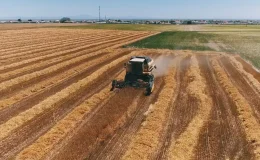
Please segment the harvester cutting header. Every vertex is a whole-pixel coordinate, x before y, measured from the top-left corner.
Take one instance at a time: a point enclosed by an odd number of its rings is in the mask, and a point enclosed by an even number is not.
[[[149,58],[151,57],[143,56],[133,56],[135,57],[131,57],[127,64],[126,62],[124,65],[124,66],[126,70],[126,74],[124,80],[125,81],[121,81],[113,80],[112,82],[112,86],[111,91],[112,91],[116,88],[134,87],[135,88],[146,88],[145,94],[147,95],[147,96],[151,94],[154,88],[154,79],[153,70],[156,69],[156,65],[154,63],[153,59]]]

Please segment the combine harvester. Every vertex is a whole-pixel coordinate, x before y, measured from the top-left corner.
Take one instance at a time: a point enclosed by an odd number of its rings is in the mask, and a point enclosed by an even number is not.
[[[114,80],[112,82],[112,86],[111,91],[112,91],[116,88],[134,87],[135,88],[146,88],[145,93],[145,95],[149,96],[152,92],[154,88],[154,79],[153,70],[156,69],[156,65],[154,65],[154,61],[150,57],[142,56],[134,56],[136,57],[131,57],[131,58],[128,63],[125,63],[124,66],[126,69],[126,73],[124,81],[120,81]]]

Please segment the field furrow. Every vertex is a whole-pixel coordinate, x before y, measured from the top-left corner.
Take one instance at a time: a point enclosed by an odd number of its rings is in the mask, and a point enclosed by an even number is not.
[[[98,35],[92,37],[90,36],[85,37],[81,39],[76,40],[72,42],[71,42],[68,40],[63,43],[64,44],[57,42],[59,43],[55,44],[52,46],[49,45],[37,47],[36,49],[32,49],[32,48],[24,52],[19,51],[21,52],[13,53],[14,54],[7,53],[4,55],[0,56],[0,61],[1,63],[5,63],[6,61],[10,63],[9,61],[13,62],[14,61],[18,59],[27,59],[38,56],[47,55],[54,52],[58,52],[67,50],[75,48],[75,49],[81,47],[85,45],[90,45],[95,43],[104,41],[118,38],[119,37],[123,37],[130,36],[126,34],[121,36],[115,35],[109,35],[111,34],[107,35],[108,36],[102,35],[98,36]]]
[[[65,62],[78,57],[83,56],[87,54],[91,54],[91,52],[93,52],[98,51],[107,47],[111,47],[111,45],[114,45],[119,43],[117,42],[113,42],[109,43],[106,43],[106,44],[95,47],[88,49],[76,52],[69,52],[61,56],[61,55],[53,57],[44,57],[42,60],[40,57],[28,63],[18,62],[20,65],[17,64],[9,65],[14,67],[10,68],[6,68],[2,70],[0,70],[0,73],[4,73],[0,75],[0,82],[2,82],[16,77],[21,76],[27,73],[31,73],[31,71],[39,71],[49,67],[57,65],[57,64]],[[126,37],[129,39],[120,40],[119,44],[120,43],[122,43],[125,41],[130,41],[132,37]],[[42,67],[41,65],[42,63]]]
[[[260,159],[260,127],[258,122],[254,115],[254,111],[252,106],[249,105],[249,104],[244,97],[240,94],[238,89],[235,87],[223,68],[221,68],[217,61],[212,61],[214,70],[216,71],[218,81],[220,82],[225,91],[228,95],[234,102],[236,107],[236,111],[238,112],[238,116],[245,132],[246,137],[248,144],[249,145],[253,147],[253,152],[256,159]]]
[[[82,34],[82,32],[78,31],[80,32],[69,30],[56,30],[57,33],[51,34],[47,32],[48,33],[41,33],[41,35],[38,35],[35,33],[28,37],[24,37],[24,35],[16,37],[15,40],[11,41],[8,40],[7,42],[6,40],[2,43],[1,44],[1,49],[8,49],[11,47],[22,47],[26,45],[36,44],[40,44],[44,42],[54,41],[63,39],[68,38],[68,39],[73,36],[73,37],[77,37],[74,35]],[[31,31],[26,29],[24,34],[26,34],[26,32]],[[99,33],[96,31],[92,33]],[[53,28],[52,31],[54,31]],[[70,35],[72,36],[67,36]],[[84,35],[84,32],[83,33]]]
[[[42,42],[43,43],[36,44],[32,43],[28,43],[28,45],[21,46],[17,47],[11,47],[7,49],[0,49],[0,55],[4,55],[6,53],[10,53],[8,54],[19,52],[17,51],[23,52],[30,49],[35,48],[40,48],[44,46],[51,46],[55,44],[61,44],[68,41],[72,42],[76,40],[83,39],[87,37],[91,38],[92,37],[98,37],[102,35],[112,35],[109,33],[100,32],[98,33],[84,33],[78,34],[62,35],[59,34],[55,35],[49,35],[54,37],[54,39],[48,39],[48,41],[45,40],[41,38]],[[18,38],[19,40],[19,37],[16,37],[16,39]],[[120,35],[119,32],[118,35]]]
[[[0,56],[2,56],[8,54],[12,54],[20,52],[24,52],[32,49],[50,46],[60,44],[62,44],[66,42],[71,42],[82,39],[86,37],[91,37],[92,34],[88,35],[82,35],[74,36],[70,35],[69,37],[68,35],[65,37],[56,35],[57,38],[56,39],[52,39],[48,41],[46,41],[42,40],[42,43],[36,44],[32,44],[30,43],[27,45],[22,46],[18,47],[11,47],[7,49],[0,49]]]
[[[46,110],[50,108],[58,102],[63,100],[72,94],[75,93],[84,86],[88,86],[89,85],[101,75],[105,73],[110,68],[123,62],[130,56],[126,55],[117,59],[117,61],[114,61],[106,65],[99,69],[98,70],[87,77],[75,83],[55,94],[49,97],[40,103],[12,118],[5,123],[1,125],[0,126],[1,131],[0,136],[0,140],[1,140],[7,136],[11,132],[17,128],[21,125],[25,123],[42,113]],[[135,54],[131,53],[131,55]]]
[[[4,153],[4,157],[10,158],[21,152],[18,156],[22,154],[22,157],[28,156],[29,159],[31,159],[35,151],[37,152],[43,148],[46,151],[43,151],[35,157],[36,159],[44,155],[54,149],[65,137],[69,136],[68,134],[75,130],[84,117],[91,115],[93,110],[100,104],[107,102],[114,95],[109,92],[110,84],[112,77],[105,75],[99,79],[96,83],[100,83],[100,81],[106,82],[98,87],[92,88],[91,92],[87,91],[78,94],[75,100],[71,99],[62,104],[60,104],[58,109],[50,110],[47,114],[43,114],[38,117],[34,121],[29,123],[17,131],[17,133],[6,139],[2,142],[10,149],[6,149]],[[117,69],[110,75],[116,77],[122,72]],[[32,130],[31,127],[36,126],[40,126]],[[17,137],[16,134],[23,135]]]
[[[105,52],[100,55],[93,57],[95,59],[89,59],[80,65],[69,69],[56,75],[53,77],[38,83],[26,89],[24,89],[20,92],[13,94],[8,98],[0,100],[0,104],[4,106],[0,112],[0,124],[4,123],[7,120],[11,117],[16,115],[21,112],[35,105],[49,96],[70,85],[86,77],[102,66],[112,62],[113,60],[130,53],[130,51],[120,51],[109,55]]]
[[[195,56],[194,55],[191,59],[191,65],[188,71],[188,77],[191,81],[187,87],[187,91],[189,95],[197,100],[196,104],[198,108],[196,112],[196,114],[190,122],[184,132],[183,131],[177,139],[173,139],[170,146],[169,147],[168,155],[169,159],[181,159],[185,160],[188,159],[192,159],[194,156],[194,150],[198,143],[198,138],[202,128],[206,121],[208,121],[209,116],[212,108],[212,100],[206,94],[206,85],[204,77],[201,76],[201,73],[198,62]]]
[[[171,32],[129,31],[116,30],[84,29],[91,26],[76,29],[68,28],[37,28],[9,30],[0,29],[0,159],[19,159],[24,160],[53,159],[57,160],[70,159],[108,160],[131,159],[158,160],[175,159],[182,160],[195,159],[202,160],[253,159],[260,159],[260,73],[239,55],[213,51],[206,47],[208,38],[218,38],[211,33]],[[138,57],[131,59],[132,56],[148,56],[156,66],[152,72],[155,77],[153,91],[150,96],[145,95],[147,82],[151,77],[143,74],[152,74],[146,71],[149,59],[142,60]],[[135,83],[131,80],[110,92],[112,79],[124,80],[128,71],[135,75],[128,75]],[[100,24],[99,27],[112,26]],[[180,50],[184,48],[193,50]]]
[[[13,147],[20,143],[20,139],[15,140],[16,136],[13,135],[23,135],[23,141],[25,141],[24,137],[25,138],[37,136],[34,132],[38,132],[39,127],[43,129],[46,124],[51,125],[56,122],[50,121],[50,116],[56,115],[55,120],[63,116],[64,112],[69,112],[72,107],[76,104],[79,103],[77,99],[83,99],[80,97],[85,97],[89,90],[94,90],[98,88],[102,89],[102,86],[107,85],[112,81],[111,76],[108,80],[106,77],[109,75],[104,72],[106,71],[110,72],[112,76],[122,70],[121,66],[123,61],[130,56],[124,56],[117,59],[119,61],[114,61],[102,67],[95,72],[91,74],[87,77],[75,83],[60,91],[55,94],[50,96],[43,101],[29,109],[15,116],[0,126],[6,129],[7,133],[2,137],[2,143],[6,148],[6,146]],[[106,83],[104,83],[98,87],[96,86],[106,79]],[[36,125],[39,126],[34,130],[30,129],[31,127]],[[4,139],[9,133],[12,135]],[[74,93],[74,96],[71,96],[71,93]],[[97,79],[95,83],[94,79]],[[32,121],[30,120],[35,119]],[[27,135],[32,134],[34,135]]]
[[[61,63],[42,70],[38,71],[25,75],[12,79],[11,80],[0,83],[0,95],[8,95],[8,93],[12,92],[19,89],[19,88],[23,88],[24,86],[29,85],[33,82],[34,82],[38,79],[41,79],[47,75],[51,75],[49,74],[55,75],[55,74],[65,70],[68,67],[70,67],[76,64],[81,62],[85,59],[93,56],[98,54],[98,52],[94,53],[96,54],[89,54],[83,55],[73,59],[70,61],[66,61]],[[141,37],[131,37],[134,38],[129,40],[129,41],[137,39]],[[124,45],[122,44],[127,43],[129,42],[124,42],[119,45]],[[114,45],[116,45],[117,41],[116,40]]]
[[[129,145],[133,137],[134,137],[138,130],[142,125],[141,125],[145,118],[147,114],[147,112],[151,106],[150,104],[154,104],[157,100],[157,99],[161,92],[165,84],[162,78],[157,78],[155,84],[155,89],[152,94],[149,98],[145,98],[141,97],[135,104],[128,108],[129,111],[133,112],[132,116],[128,116],[128,119],[123,126],[116,130],[114,134],[110,138],[110,136],[100,144],[98,141],[96,144],[88,155],[89,156],[84,156],[88,159],[97,159],[95,160],[102,159],[121,159],[124,154],[128,148]],[[128,111],[128,115],[132,115],[129,113]],[[113,150],[113,152],[110,151]],[[120,146],[122,147],[117,147]]]
[[[200,134],[199,139],[199,143],[197,146],[195,156],[196,154],[196,159],[210,159],[214,160],[217,156],[220,159],[252,159],[253,157],[251,151],[251,149],[246,140],[245,133],[241,125],[241,123],[237,115],[236,107],[233,101],[228,96],[224,91],[218,81],[211,64],[208,56],[200,56],[198,59],[202,73],[206,80],[208,87],[208,95],[213,99],[212,109],[209,120],[205,126]]]
[[[239,92],[247,101],[252,108],[257,121],[260,125],[260,94],[255,91],[255,89],[249,84],[244,76],[234,67],[229,59],[225,57],[226,58],[222,57],[224,58],[221,58],[221,63],[225,69],[225,70],[229,76],[229,77],[232,81],[232,82],[236,87],[239,91]]]
[[[259,84],[260,82],[260,78],[259,69],[258,71],[255,67],[251,67],[253,66],[248,62],[245,61],[245,60],[238,56],[234,57],[236,58],[236,60],[240,62],[243,67],[243,68],[247,73],[252,75],[257,81],[258,79]]]
[[[0,70],[7,69],[11,67],[18,67],[18,66],[23,64],[46,60],[60,56],[65,55],[72,54],[70,53],[82,51],[90,48],[97,47],[102,44],[111,42],[119,40],[123,40],[123,38],[127,38],[132,37],[132,36],[127,35],[124,37],[125,36],[118,38],[119,37],[115,37],[113,40],[113,37],[111,37],[103,39],[105,41],[98,41],[100,40],[95,41],[95,40],[90,43],[85,43],[84,40],[82,44],[77,44],[74,46],[66,46],[65,49],[61,48],[60,49],[52,50],[45,52],[43,52],[44,54],[36,52],[36,53],[40,55],[36,56],[28,57],[20,62],[14,63],[18,60],[16,59],[13,63],[11,60],[11,64],[3,65],[5,66],[0,67]],[[112,40],[110,39],[112,38]],[[18,59],[19,61],[19,58]]]
[[[188,54],[187,55],[181,62],[180,60],[180,68],[176,75],[177,82],[178,82],[176,86],[175,94],[171,103],[170,107],[167,112],[166,126],[161,134],[160,140],[161,142],[158,146],[156,151],[151,155],[151,159],[165,159],[168,157],[167,152],[173,140],[178,138],[178,137],[185,129],[192,118],[196,113],[196,111],[197,107],[195,102],[196,102],[192,97],[187,94],[187,88],[190,81],[191,81],[188,76],[188,71],[190,67],[191,56],[192,55]]]
[[[148,159],[151,154],[155,151],[157,147],[160,142],[160,134],[164,128],[164,124],[166,120],[167,111],[171,103],[172,98],[174,94],[175,85],[176,85],[174,78],[176,73],[176,69],[171,69],[169,73],[164,79],[165,83],[164,88],[163,88],[157,101],[151,106],[147,113],[148,114],[140,129],[132,139],[128,149],[122,158],[123,159]]]

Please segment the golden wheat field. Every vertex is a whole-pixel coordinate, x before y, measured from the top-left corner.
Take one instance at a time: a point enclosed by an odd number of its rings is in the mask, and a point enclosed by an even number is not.
[[[238,56],[227,54],[223,52],[124,48],[121,46],[146,38],[158,32],[75,29],[42,28],[39,29],[0,30],[0,159],[74,159],[94,159],[99,160],[110,159],[137,160],[150,159],[154,160],[169,159],[179,160],[196,159],[201,160],[210,159],[260,159],[260,73],[255,70],[246,62]],[[158,68],[155,80],[155,90],[150,96],[145,96],[142,89],[126,88],[110,92],[111,83],[112,79],[123,79],[125,73],[123,65],[130,57],[137,55],[145,55],[154,58]],[[161,57],[167,60],[167,68],[160,61]],[[160,71],[160,67],[165,69]]]

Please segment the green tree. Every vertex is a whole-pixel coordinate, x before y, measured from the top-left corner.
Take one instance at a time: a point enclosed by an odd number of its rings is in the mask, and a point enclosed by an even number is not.
[[[68,21],[71,21],[71,19],[67,17],[64,17],[60,19],[60,23],[64,23]]]
[[[188,26],[189,25],[192,24],[192,21],[187,21]]]

